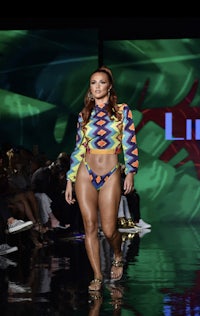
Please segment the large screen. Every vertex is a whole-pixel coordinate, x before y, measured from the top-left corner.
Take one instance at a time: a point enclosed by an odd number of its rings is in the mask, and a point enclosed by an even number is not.
[[[186,38],[178,39],[116,40],[104,40],[103,47],[104,63],[113,70],[116,91],[120,102],[128,103],[132,110],[135,121],[140,163],[139,171],[135,179],[135,185],[141,197],[141,211],[144,217],[152,221],[181,221],[194,222],[199,221],[200,197],[200,109],[200,89],[199,85],[200,73],[200,39]]]
[[[200,76],[200,38],[104,40],[99,46],[98,30],[90,28],[68,28],[64,29],[0,30],[0,126],[1,144],[10,143],[14,146],[23,146],[29,149],[38,148],[39,152],[44,152],[52,161],[61,152],[71,153],[75,140],[77,115],[83,104],[83,100],[88,84],[89,77],[92,71],[99,66],[99,55],[104,64],[110,67],[113,72],[118,101],[128,103],[133,112],[139,151],[139,171],[135,178],[135,186],[140,196],[141,209],[142,217],[151,222],[158,221],[179,221],[194,222],[199,221],[200,179],[200,110],[199,106],[200,96],[199,80]]]

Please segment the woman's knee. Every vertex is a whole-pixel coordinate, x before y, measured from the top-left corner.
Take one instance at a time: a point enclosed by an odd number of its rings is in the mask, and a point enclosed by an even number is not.
[[[103,229],[104,234],[107,239],[111,241],[115,239],[119,234],[119,231],[116,229],[111,230],[113,229]]]
[[[96,222],[95,221],[85,220],[83,219],[85,231],[86,234],[90,234],[95,233],[98,231],[98,226]]]

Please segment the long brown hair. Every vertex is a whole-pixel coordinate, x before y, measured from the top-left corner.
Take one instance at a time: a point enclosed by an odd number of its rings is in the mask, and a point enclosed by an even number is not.
[[[107,75],[109,82],[111,85],[110,94],[109,98],[108,103],[106,106],[106,108],[108,112],[109,117],[111,117],[113,114],[116,118],[121,119],[121,115],[118,112],[117,100],[117,96],[113,86],[114,85],[113,78],[111,70],[107,67],[106,66],[102,66],[94,71],[90,76],[90,78],[93,74],[98,73],[104,73]],[[91,114],[92,111],[95,105],[95,101],[89,97],[90,92],[90,88],[88,88],[87,92],[84,99],[84,107],[82,111],[81,111],[83,119],[83,125],[87,124],[90,118]]]

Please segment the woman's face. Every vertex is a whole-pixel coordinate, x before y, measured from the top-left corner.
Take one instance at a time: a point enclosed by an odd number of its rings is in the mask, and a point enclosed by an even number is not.
[[[97,72],[93,74],[90,79],[90,90],[94,98],[95,99],[100,100],[103,102],[107,102],[108,100],[108,92],[111,88],[112,86],[109,81],[109,79],[106,73],[98,72]]]

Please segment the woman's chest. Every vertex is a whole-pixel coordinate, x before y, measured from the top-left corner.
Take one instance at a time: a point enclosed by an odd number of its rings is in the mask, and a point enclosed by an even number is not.
[[[102,115],[93,115],[88,123],[85,127],[84,133],[87,139],[96,138],[111,138],[115,136],[116,137],[120,135],[122,131],[122,122],[116,119],[112,119],[107,115]]]

